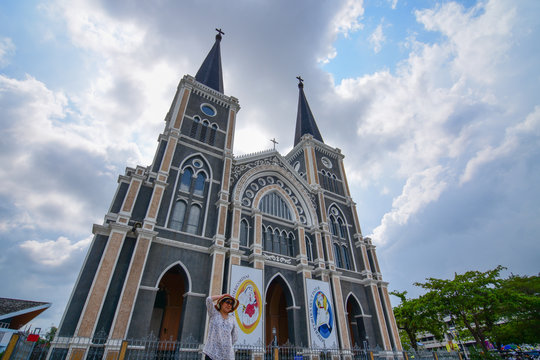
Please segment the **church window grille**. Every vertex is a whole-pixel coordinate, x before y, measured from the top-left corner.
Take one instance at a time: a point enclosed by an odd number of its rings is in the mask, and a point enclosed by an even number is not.
[[[189,169],[185,169],[184,171],[181,179],[180,190],[183,191],[189,192],[190,190],[192,179],[192,171]]]
[[[208,129],[208,125],[209,125],[208,121],[204,120],[202,123],[203,126],[202,126],[199,139],[201,142],[205,142],[206,138],[206,134]]]
[[[343,220],[340,218],[338,218],[338,224],[339,233],[340,237],[344,239],[346,238],[345,233],[346,235],[346,230],[344,224],[343,225]]]
[[[350,270],[351,268],[348,252],[348,248],[346,246],[342,245],[343,259],[343,264],[346,269]]]
[[[218,127],[216,124],[212,124],[211,126],[210,133],[209,141],[209,145],[213,146],[215,144],[215,140],[216,134]]]
[[[270,226],[265,228],[263,226],[264,244],[264,250],[267,251],[287,256],[294,257],[296,253],[295,240],[294,233],[285,231],[286,230],[272,229]]]
[[[240,223],[240,246],[248,246],[249,230],[249,226],[246,220],[244,218]]]
[[[336,266],[340,268],[343,268],[343,265],[341,255],[341,251],[340,246],[336,243],[334,243],[334,251]]]
[[[280,243],[280,234],[278,230],[277,229],[273,232],[272,251],[272,252],[276,253],[280,253],[279,247]]]
[[[190,209],[188,220],[186,227],[186,232],[193,234],[197,234],[198,232],[198,228],[201,210],[200,206],[196,205],[192,205]]]
[[[308,261],[313,261],[313,251],[311,238],[309,236],[305,236],[305,239],[306,253]]]
[[[267,251],[272,251],[272,232],[270,228],[266,228],[265,235],[264,245],[264,249]]]
[[[194,190],[194,195],[201,196],[203,195],[205,183],[205,176],[203,173],[199,173],[197,176],[195,183]]]
[[[172,217],[170,221],[170,228],[181,231],[183,225],[186,208],[186,204],[185,202],[180,200],[176,202],[174,208]]]
[[[291,233],[289,233],[287,237],[287,255],[293,257],[294,257],[295,253],[294,242],[294,235]]]
[[[192,126],[190,132],[190,137],[195,138],[197,134],[198,128],[201,120],[198,116],[194,116]]]
[[[284,199],[280,195],[275,192],[271,192],[263,197],[259,205],[259,210],[265,213],[281,218],[292,221],[291,213]]]

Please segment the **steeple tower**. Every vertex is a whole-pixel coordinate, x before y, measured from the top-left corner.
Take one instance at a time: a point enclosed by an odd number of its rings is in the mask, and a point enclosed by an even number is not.
[[[221,93],[224,93],[223,79],[222,72],[220,49],[220,42],[224,33],[221,29],[216,29],[217,33],[215,43],[202,64],[195,77],[197,81]]]
[[[294,145],[295,146],[299,143],[302,136],[306,134],[311,134],[314,139],[324,142],[318,128],[304,93],[303,88],[303,79],[298,75],[299,84],[298,82],[299,93],[298,108],[295,134]]]

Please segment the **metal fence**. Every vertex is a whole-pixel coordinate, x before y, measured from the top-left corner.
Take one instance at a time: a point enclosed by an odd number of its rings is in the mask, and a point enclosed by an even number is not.
[[[108,340],[104,337],[95,337],[91,339],[57,337],[51,344],[42,341],[30,342],[24,334],[19,334],[16,343],[13,347],[11,353],[5,353],[3,360],[67,360],[71,359],[90,360],[202,360],[204,355],[202,353],[203,344],[189,339],[181,342],[175,341],[161,341],[152,337],[146,339],[130,340]],[[377,348],[371,349],[356,347],[349,349],[336,349],[307,347],[288,344],[276,346],[272,345],[267,346],[263,345],[258,346],[238,344],[235,348],[235,360],[462,360],[457,352],[420,352],[410,353],[399,351],[388,351]]]

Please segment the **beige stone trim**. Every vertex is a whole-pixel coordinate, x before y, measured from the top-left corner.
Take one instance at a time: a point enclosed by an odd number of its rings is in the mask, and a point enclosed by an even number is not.
[[[322,222],[326,223],[328,222],[327,217],[326,208],[325,199],[322,192],[319,192],[318,194],[320,206],[320,213],[322,221]]]
[[[180,106],[173,128],[178,129],[180,129],[181,125],[184,115],[185,110],[189,96],[190,92],[188,89],[184,89],[182,98]]]
[[[230,158],[225,158],[224,167],[224,171],[222,181],[222,186],[221,190],[224,191],[229,191],[230,173],[232,165],[232,162]]]
[[[224,205],[220,205],[218,219],[219,219],[217,235],[222,236],[226,235],[225,234],[225,225],[227,213],[227,207]]]
[[[298,238],[300,253],[301,256],[306,257],[307,255],[306,243],[305,238],[305,230],[303,227],[299,226],[297,230],[298,234]]]
[[[262,245],[262,216],[260,213],[256,213],[254,219],[254,244],[255,244],[261,247]]]
[[[323,245],[322,240],[321,233],[317,232],[315,235],[317,247],[317,253],[318,259],[322,259],[323,261],[325,260],[324,257]]]
[[[122,207],[122,211],[125,213],[131,213],[135,200],[142,182],[141,180],[137,179],[132,179],[129,187],[127,195],[124,201],[124,203]]]
[[[335,296],[334,303],[336,307],[336,311],[338,323],[340,331],[339,333],[340,339],[341,344],[344,349],[350,349],[350,343],[349,330],[347,324],[347,320],[345,314],[344,302],[342,293],[341,284],[338,276],[333,276],[331,278]]]
[[[162,161],[160,171],[166,173],[168,173],[170,168],[174,152],[176,148],[177,143],[177,139],[173,137],[169,137],[167,144],[166,151],[165,149],[165,154]]]
[[[210,292],[210,296],[217,295],[221,294],[222,283],[223,279],[224,263],[225,256],[221,253],[214,253],[214,259],[212,273],[211,287]]]
[[[238,240],[239,238],[240,223],[241,217],[241,209],[237,208],[235,208],[233,212],[233,216],[232,223],[233,224],[232,231],[232,235],[231,240]]]
[[[307,180],[308,184],[312,184],[312,179],[310,168],[311,164],[310,163],[309,157],[307,151],[304,151],[304,159],[306,166],[306,172]]]
[[[316,160],[315,152],[313,147],[311,147],[310,150],[311,150],[312,162],[312,169],[313,173],[314,181],[315,184],[319,184],[318,174],[318,170]]]
[[[147,215],[146,218],[150,220],[155,220],[157,216],[157,212],[159,208],[164,190],[164,187],[160,185],[155,185],[149,210]]]
[[[107,291],[112,274],[115,267],[117,258],[124,240],[125,234],[113,231],[110,237],[104,254],[93,284],[90,294],[87,299],[87,304],[84,310],[77,333],[76,335],[82,337],[91,337],[98,318],[104,297]]]
[[[380,331],[384,344],[384,350],[391,350],[391,345],[386,324],[382,306],[380,297],[378,291],[377,285],[372,285],[370,286],[376,309],[376,313]]]
[[[127,278],[123,291],[121,299],[117,308],[117,312],[116,317],[111,335],[111,339],[123,339],[127,332],[127,325],[130,319],[135,300],[147,255],[152,239],[139,235]]]
[[[71,353],[69,359],[72,360],[83,360],[86,352],[86,349],[78,348],[73,348],[71,351]]]
[[[392,337],[398,351],[402,351],[402,348],[399,335],[399,332],[395,318],[392,308],[391,303],[388,292],[388,290],[385,286],[381,288],[384,298],[385,298],[385,302],[387,313],[390,317],[389,321],[391,325],[392,335]]]
[[[364,263],[366,270],[372,272],[368,257],[366,246],[363,244],[362,243],[361,248],[362,255],[364,262]]]
[[[235,122],[235,113],[231,108],[229,115],[229,121],[227,133],[226,149],[231,150],[232,150],[234,134]]]

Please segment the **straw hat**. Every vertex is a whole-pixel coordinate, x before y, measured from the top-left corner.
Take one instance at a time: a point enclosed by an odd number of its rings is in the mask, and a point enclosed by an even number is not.
[[[217,303],[215,306],[216,310],[220,311],[221,309],[222,304],[225,300],[229,299],[233,301],[233,305],[231,311],[229,312],[234,312],[237,308],[239,305],[239,301],[233,297],[229,294],[225,294],[221,297],[219,298]]]

